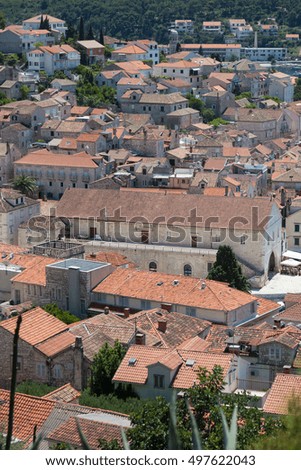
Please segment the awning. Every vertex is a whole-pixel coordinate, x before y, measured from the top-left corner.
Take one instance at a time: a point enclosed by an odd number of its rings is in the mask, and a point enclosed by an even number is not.
[[[297,267],[301,265],[301,261],[299,261],[292,259],[288,259],[283,261],[280,263],[282,266],[294,267]]]
[[[285,251],[287,252],[284,252],[282,256],[285,258],[288,258],[301,261],[301,253],[289,250]]]

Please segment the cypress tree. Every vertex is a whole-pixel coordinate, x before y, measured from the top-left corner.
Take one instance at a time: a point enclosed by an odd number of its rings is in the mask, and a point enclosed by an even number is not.
[[[87,38],[85,39],[90,40],[94,40],[94,36],[91,24],[90,23],[89,30],[87,36]]]
[[[44,26],[44,19],[42,14],[41,17],[39,29],[44,29],[43,24]]]
[[[104,39],[103,28],[101,28],[100,31],[99,36],[99,40],[100,44],[104,45]]]
[[[218,250],[216,258],[216,261],[213,266],[208,275],[208,279],[217,281],[226,282],[232,287],[242,291],[249,292],[249,284],[246,278],[242,273],[241,267],[237,261],[231,247],[226,245],[221,245]]]
[[[79,40],[83,40],[85,39],[84,26],[84,20],[82,16],[80,17],[79,30]]]

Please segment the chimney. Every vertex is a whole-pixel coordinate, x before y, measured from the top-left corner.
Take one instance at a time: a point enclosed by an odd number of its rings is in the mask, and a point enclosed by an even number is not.
[[[129,318],[130,313],[130,309],[128,308],[124,308],[124,318]]]
[[[291,372],[291,366],[289,365],[284,365],[283,368],[283,373],[289,375]]]
[[[167,321],[162,319],[163,320],[158,320],[158,330],[161,332],[165,333],[167,328]]]
[[[284,188],[281,188],[281,204],[283,207],[286,206],[286,192]]]
[[[161,305],[161,309],[163,309],[169,312],[171,312],[172,306],[172,304],[166,303],[162,303]]]
[[[109,307],[107,306],[105,306],[104,311],[105,316],[106,315],[110,313]]]
[[[280,326],[281,320],[279,319],[274,319],[274,326],[277,326],[275,327],[280,328]]]
[[[145,334],[143,333],[138,332],[137,334],[136,332],[135,339],[135,344],[140,345],[145,345]]]
[[[228,192],[229,188],[227,184],[225,187],[225,196],[228,196]]]

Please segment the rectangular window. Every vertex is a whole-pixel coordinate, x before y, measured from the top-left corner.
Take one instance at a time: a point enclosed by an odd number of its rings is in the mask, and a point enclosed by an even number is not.
[[[46,365],[43,363],[38,363],[36,366],[36,372],[38,377],[43,378],[46,376]]]
[[[164,375],[162,375],[154,374],[154,388],[158,388],[163,389],[165,388],[164,383]]]
[[[294,238],[294,244],[295,246],[299,246],[300,244],[300,239],[298,238]]]
[[[296,232],[300,232],[300,224],[294,224],[294,231]]]

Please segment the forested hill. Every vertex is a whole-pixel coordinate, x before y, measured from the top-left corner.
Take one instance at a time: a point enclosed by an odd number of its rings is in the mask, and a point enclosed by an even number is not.
[[[301,0],[135,0],[131,1],[127,0],[0,0],[0,9],[4,14],[8,23],[17,23],[24,19],[40,13],[47,13],[66,20],[68,24],[77,27],[81,15],[84,19],[86,24],[91,24],[95,32],[104,27],[106,34],[126,39],[145,38],[154,38],[160,42],[165,40],[170,22],[175,19],[191,19],[196,21],[196,26],[205,20],[233,18],[245,18],[249,23],[271,17],[276,18],[278,24],[285,24],[291,27],[301,26]]]

